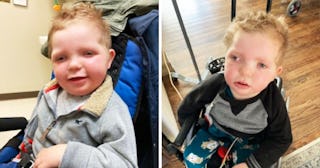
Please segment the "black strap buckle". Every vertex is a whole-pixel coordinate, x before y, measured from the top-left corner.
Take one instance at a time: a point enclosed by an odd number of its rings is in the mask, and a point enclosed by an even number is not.
[[[34,164],[34,158],[32,154],[24,153],[21,154],[21,159],[18,165],[19,165],[20,168],[32,168]]]

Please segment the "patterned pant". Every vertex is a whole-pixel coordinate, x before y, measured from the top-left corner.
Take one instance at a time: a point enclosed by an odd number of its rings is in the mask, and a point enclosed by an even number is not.
[[[184,152],[184,161],[187,168],[200,168],[211,167],[219,167],[228,149],[235,140],[235,142],[230,151],[227,157],[227,164],[231,167],[236,164],[243,162],[249,157],[252,152],[258,148],[258,144],[249,144],[247,139],[237,138],[230,135],[222,131],[217,128],[212,124],[207,130],[203,129],[199,129],[191,141],[187,146]]]

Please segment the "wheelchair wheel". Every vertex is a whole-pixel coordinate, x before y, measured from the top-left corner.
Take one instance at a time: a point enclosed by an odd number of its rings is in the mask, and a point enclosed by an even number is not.
[[[290,16],[296,16],[300,10],[301,8],[301,1],[299,0],[292,0],[289,4],[287,8],[287,14]]]

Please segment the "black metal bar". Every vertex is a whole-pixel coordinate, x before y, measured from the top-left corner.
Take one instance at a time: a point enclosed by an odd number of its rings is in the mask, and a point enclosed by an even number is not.
[[[232,0],[231,3],[231,22],[233,20],[236,15],[236,0]]]
[[[267,0],[267,3],[266,12],[270,12],[272,4],[272,0]]]
[[[174,6],[175,12],[177,16],[181,29],[186,43],[194,66],[200,83],[200,81],[202,81],[199,69],[197,65],[193,51],[191,46],[190,41],[187,34],[186,29],[185,29],[183,21],[179,10],[176,0],[172,0],[173,6]]]

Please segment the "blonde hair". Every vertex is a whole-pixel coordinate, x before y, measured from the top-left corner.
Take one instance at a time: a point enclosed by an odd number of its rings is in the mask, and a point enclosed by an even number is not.
[[[278,41],[280,45],[279,50],[279,54],[276,60],[276,65],[280,65],[282,64],[282,60],[285,54],[286,49],[288,45],[288,29],[283,17],[276,17],[272,14],[260,11],[255,11],[246,13],[240,15],[234,19],[229,27],[226,32],[224,38],[224,44],[228,49],[231,45],[233,41],[234,36],[239,30],[249,33],[268,33],[268,35],[272,36],[271,38],[276,40]]]
[[[75,3],[74,5],[64,8],[54,17],[51,28],[48,35],[48,56],[51,57],[52,49],[52,36],[54,33],[67,27],[71,24],[75,22],[83,21],[94,24],[101,32],[101,38],[100,43],[104,45],[108,48],[112,47],[111,46],[111,41],[110,28],[108,24],[102,19],[102,11],[96,9],[94,5],[89,3],[85,3],[79,2],[81,3]]]

